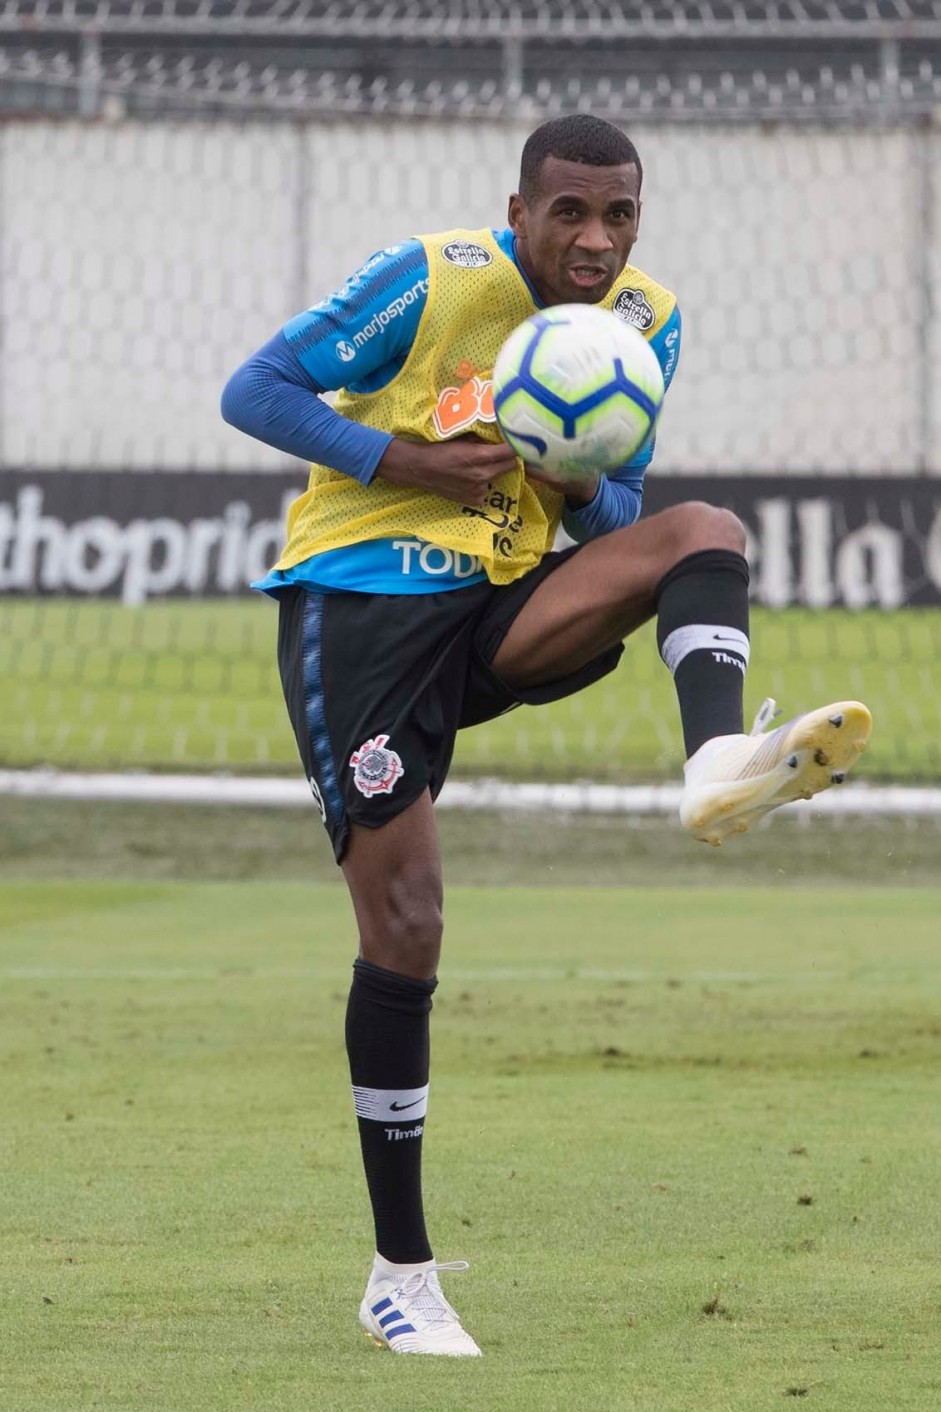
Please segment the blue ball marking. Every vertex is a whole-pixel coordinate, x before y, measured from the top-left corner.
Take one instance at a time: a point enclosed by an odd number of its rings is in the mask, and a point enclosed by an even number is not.
[[[531,336],[523,355],[520,366],[520,375],[524,378],[530,377],[532,364],[537,348],[544,335],[550,328],[570,325],[570,320],[566,319],[553,320],[543,315],[537,315],[530,320],[534,331]]]
[[[615,357],[614,364],[616,376],[616,386],[633,400],[641,410],[645,412],[651,421],[655,420],[658,413],[658,406],[642,388],[626,376],[621,359]]]
[[[505,425],[504,432],[507,437],[532,445],[538,455],[544,456],[548,449],[548,445],[546,441],[536,436],[516,431]]]
[[[522,356],[519,370],[494,397],[494,408],[498,413],[509,398],[519,390],[527,391],[541,405],[561,416],[565,415],[566,404],[558,399],[558,406],[551,405],[547,399],[552,396],[531,375],[532,362],[538,345],[546,331],[550,328],[570,323],[570,320],[552,320],[543,315],[536,315],[529,320],[533,330]]]
[[[494,407],[496,412],[499,413],[506,401],[517,391],[521,389],[523,385],[519,376],[514,374],[514,377],[507,383],[503,389],[494,394]]]
[[[652,425],[658,414],[657,406],[647,393],[625,375],[621,358],[613,358],[614,379],[576,403],[567,402],[538,381],[531,371],[536,349],[548,329],[569,324],[569,320],[554,320],[539,315],[531,320],[534,330],[521,359],[519,371],[494,398],[495,411],[499,413],[506,401],[519,390],[525,391],[537,404],[558,417],[562,423],[564,439],[575,439],[578,419],[601,405],[619,391],[629,397],[646,416]],[[537,438],[511,432],[519,439],[531,442],[540,455],[545,455],[546,444]]]

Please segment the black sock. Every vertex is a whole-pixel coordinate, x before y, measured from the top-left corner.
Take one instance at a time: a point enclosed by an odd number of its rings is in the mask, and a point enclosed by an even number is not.
[[[687,758],[711,737],[743,732],[743,684],[749,653],[748,565],[743,556],[731,550],[711,549],[689,555],[673,567],[658,585],[658,644],[662,658],[672,672],[680,708]]]
[[[346,1018],[346,1041],[364,1165],[375,1223],[377,1252],[394,1264],[420,1263],[432,1258],[424,1221],[421,1184],[422,1137],[427,1104],[429,1069],[429,1017],[436,980],[417,980],[356,959]]]

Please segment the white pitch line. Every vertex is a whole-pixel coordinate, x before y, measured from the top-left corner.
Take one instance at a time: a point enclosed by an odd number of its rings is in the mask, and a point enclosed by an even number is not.
[[[698,969],[690,972],[625,969],[507,967],[443,970],[442,979],[450,984],[499,983],[537,983],[581,981],[610,983],[701,984],[706,983],[755,984],[785,981],[789,984],[836,980],[844,976],[843,972],[823,969],[796,973]],[[77,981],[117,982],[128,981],[298,981],[340,983],[348,980],[348,971],[307,968],[158,968],[104,968],[10,967],[0,969],[0,982],[44,982]]]
[[[311,807],[308,784],[297,778],[146,773],[77,773],[40,770],[0,771],[0,796],[258,807]],[[680,784],[623,786],[586,781],[566,783],[481,780],[447,782],[438,801],[438,808],[519,812],[626,814],[642,816],[675,816],[679,804]],[[855,784],[827,791],[811,801],[786,806],[786,812],[837,815],[896,815],[941,817],[941,787]]]

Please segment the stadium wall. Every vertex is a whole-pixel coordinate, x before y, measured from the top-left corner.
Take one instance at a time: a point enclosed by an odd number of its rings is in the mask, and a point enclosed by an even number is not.
[[[0,467],[282,471],[287,463],[221,424],[217,396],[228,373],[291,314],[326,294],[376,248],[425,229],[502,223],[527,125],[509,121],[366,119],[329,122],[6,122],[0,128]],[[932,392],[941,382],[941,251],[932,233],[941,229],[941,134],[929,125],[867,129],[747,124],[734,127],[632,126],[645,164],[645,213],[636,261],[679,294],[685,322],[683,365],[661,431],[658,472],[941,474],[941,422]]]

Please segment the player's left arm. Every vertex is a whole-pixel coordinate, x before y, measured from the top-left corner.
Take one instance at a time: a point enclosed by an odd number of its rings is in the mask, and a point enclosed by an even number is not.
[[[573,540],[583,542],[634,523],[641,514],[644,476],[654,454],[656,435],[654,430],[631,461],[608,476],[602,475],[592,497],[587,503],[578,505],[567,499],[563,515],[563,529]],[[661,365],[666,392],[672,382],[679,359],[683,323],[677,305],[672,312],[650,343]]]

